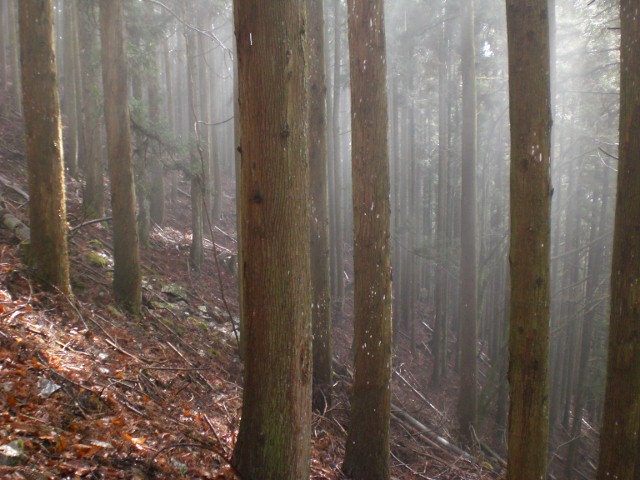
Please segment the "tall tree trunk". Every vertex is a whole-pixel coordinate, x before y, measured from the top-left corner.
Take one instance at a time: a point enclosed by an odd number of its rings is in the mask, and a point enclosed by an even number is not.
[[[609,187],[609,176],[605,170],[603,176],[603,181],[600,194],[600,208],[595,201],[592,207],[587,274],[585,299],[583,309],[585,311],[581,341],[578,357],[578,368],[576,384],[576,393],[574,401],[574,412],[571,433],[571,441],[567,455],[565,475],[568,480],[575,478],[574,469],[582,441],[581,436],[583,417],[583,413],[587,391],[586,384],[587,373],[597,309],[594,300],[597,296],[602,276],[604,251],[604,240],[598,237],[602,235],[606,228],[605,222],[607,218]]]
[[[460,389],[458,403],[458,416],[463,443],[470,445],[474,442],[477,419],[477,393],[476,384],[477,368],[476,361],[477,273],[476,248],[476,190],[477,114],[474,31],[474,0],[469,0],[464,3],[462,25],[462,80],[463,84],[462,99],[463,105],[462,136],[461,199],[461,246],[460,269],[461,281],[460,304]]]
[[[124,47],[122,0],[100,0],[100,24],[104,102],[111,194],[114,254],[114,289],[116,300],[132,313],[139,314],[141,305],[141,272],[138,233],[135,211],[136,204],[132,163],[130,122],[127,95],[122,94],[127,91],[127,71]]]
[[[246,346],[242,419],[232,462],[245,480],[296,480],[310,478],[311,395],[312,375],[311,316],[309,169],[306,132],[308,96],[305,65],[307,50],[305,1],[287,0],[257,3],[252,0],[236,0],[234,10],[239,78],[241,153],[241,242],[243,281],[242,294],[244,306]]]
[[[83,161],[86,180],[83,195],[83,208],[85,215],[89,218],[99,218],[104,216],[104,172],[102,156],[102,126],[100,120],[101,111],[100,100],[95,88],[100,85],[100,70],[94,59],[96,39],[94,29],[90,23],[95,17],[95,6],[93,2],[79,1],[74,4],[76,10],[79,43],[80,47],[81,93],[82,112],[81,141],[85,155]]]
[[[344,303],[344,213],[340,130],[341,81],[341,48],[342,38],[340,24],[340,6],[343,0],[334,0],[334,19],[335,23],[334,44],[333,106],[333,127],[332,131],[333,141],[333,176],[331,180],[333,184],[333,213],[335,230],[331,232],[334,241],[336,269],[332,273],[334,280],[335,292],[333,292],[333,301],[336,308],[337,318],[341,320]]]
[[[638,431],[640,424],[640,282],[640,226],[640,137],[637,133],[640,129],[640,86],[637,81],[640,76],[640,19],[637,0],[620,0],[621,37],[620,104],[618,179],[611,277],[611,300],[607,372],[604,411],[600,436],[600,451],[597,480],[611,479],[628,480],[635,478],[634,471],[638,449]]]
[[[8,77],[8,70],[6,53],[7,47],[7,41],[5,32],[7,31],[6,21],[6,12],[8,7],[7,2],[2,2],[0,5],[0,94],[3,98],[7,95]],[[5,115],[7,114],[8,102],[4,101],[0,111],[1,114]]]
[[[389,177],[387,134],[388,119],[387,110],[385,38],[383,0],[348,0],[349,50],[350,56],[353,153],[352,157],[354,240],[354,318],[355,372],[351,405],[351,413],[343,471],[356,480],[389,479],[389,432],[391,389],[391,353],[392,339],[391,316],[391,283]]]
[[[166,106],[168,128],[173,138],[177,137],[178,133],[176,117],[172,78],[171,59],[169,52],[168,38],[165,38],[163,42],[163,58],[165,73],[165,84],[167,101]],[[171,204],[175,204],[177,200],[177,180],[178,174],[174,168],[170,173],[170,194],[169,199]]]
[[[213,121],[211,117],[210,98],[210,84],[209,77],[212,73],[207,58],[207,46],[204,35],[200,34],[197,38],[197,49],[198,53],[196,57],[198,80],[198,120],[205,123],[198,123],[198,150],[201,156],[200,163],[200,169],[202,173],[202,186],[203,210],[202,218],[204,230],[208,229],[207,215],[212,215],[212,175],[211,154],[213,147],[209,140],[209,133],[212,128],[209,124]],[[203,12],[199,12],[200,18],[198,23],[201,23],[200,28],[205,31],[207,30],[208,16]]]
[[[10,105],[16,109],[20,113],[22,113],[22,105],[20,101],[21,83],[21,73],[20,73],[18,25],[19,21],[16,11],[19,0],[8,0],[8,8],[7,23],[9,31],[9,41],[8,43],[10,48],[9,57],[11,76],[9,84],[9,99]]]
[[[187,64],[187,90],[189,146],[189,167],[191,179],[191,217],[192,239],[190,249],[190,261],[195,268],[199,269],[202,265],[204,256],[203,247],[203,207],[205,174],[202,160],[198,153],[200,146],[198,119],[196,114],[198,101],[196,94],[196,77],[197,73],[196,58],[196,32],[185,24],[184,30]]]
[[[76,65],[74,64],[76,56],[75,47],[76,25],[74,12],[75,6],[70,2],[63,4],[64,20],[64,32],[63,41],[64,57],[63,72],[64,83],[62,105],[62,109],[67,121],[67,125],[68,137],[65,143],[65,164],[70,176],[77,178],[78,173],[77,169],[78,139],[78,123],[76,103],[79,100],[76,98],[75,71]]]
[[[331,307],[331,297],[329,259],[328,190],[326,89],[325,80],[324,23],[323,2],[316,0],[306,0],[307,7],[309,40],[309,62],[308,69],[310,93],[309,108],[309,126],[308,139],[310,171],[311,217],[311,261],[313,340],[313,408],[321,412],[326,405],[331,403],[332,368]]]
[[[434,357],[431,384],[435,387],[439,387],[447,371],[447,333],[448,329],[447,312],[448,277],[447,273],[448,231],[448,214],[449,152],[449,96],[448,87],[449,33],[448,22],[443,22],[439,43],[438,96],[438,181],[436,224],[436,237],[437,257],[435,299],[435,318],[432,341],[432,346]],[[446,17],[447,8],[443,7],[441,16]]]
[[[152,151],[151,168],[151,180],[149,200],[149,206],[150,220],[157,225],[163,226],[165,221],[165,193],[164,168],[159,149]],[[148,97],[149,119],[152,125],[156,127],[160,125],[161,119],[161,114],[159,88],[159,72],[158,67],[157,56],[154,52],[152,63],[153,67],[147,78],[148,84]]]
[[[28,166],[29,202],[29,213],[31,228],[31,242],[30,257],[37,276],[45,282],[47,287],[54,287],[64,294],[70,294],[66,222],[65,194],[60,109],[56,73],[56,62],[54,48],[53,9],[52,0],[20,0],[19,7],[20,53],[26,152]]]
[[[509,348],[510,359],[509,368],[510,395],[508,464],[507,479],[512,480],[538,480],[546,477],[546,459],[548,436],[548,390],[549,290],[550,205],[551,201],[550,170],[550,136],[551,126],[549,62],[548,0],[507,0],[507,23],[509,58],[509,89],[511,129],[511,164],[510,179],[511,231],[510,261],[511,286]]]

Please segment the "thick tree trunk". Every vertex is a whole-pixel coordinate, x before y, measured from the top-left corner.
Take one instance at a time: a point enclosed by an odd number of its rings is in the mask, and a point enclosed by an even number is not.
[[[387,134],[388,119],[387,110],[385,38],[383,0],[348,0],[348,12],[352,113],[352,157],[354,240],[354,320],[355,372],[351,405],[351,415],[343,471],[356,480],[388,479],[390,458],[389,445],[391,356],[392,338],[391,315],[391,283],[389,177]]]
[[[21,0],[19,4],[20,50],[26,153],[28,166],[29,202],[29,213],[31,233],[30,259],[37,276],[45,282],[47,287],[53,287],[65,294],[71,294],[69,279],[64,177],[60,111],[56,74],[56,63],[54,50],[53,7],[51,0]]]
[[[100,0],[100,25],[105,113],[111,194],[114,253],[114,291],[116,299],[128,310],[136,314],[140,312],[141,302],[141,276],[138,232],[135,211],[136,204],[132,162],[130,122],[127,95],[122,94],[127,91],[127,70],[125,57],[123,31],[123,9],[122,0]]]
[[[614,232],[611,280],[611,300],[607,372],[604,411],[600,436],[600,456],[597,476],[598,480],[612,479],[627,480],[639,477],[634,472],[638,447],[638,431],[640,424],[640,282],[640,161],[640,86],[637,81],[640,76],[640,19],[636,0],[620,0],[621,35],[621,59],[618,182]]]
[[[509,371],[510,393],[508,466],[507,479],[512,480],[538,480],[546,477],[546,463],[548,432],[548,356],[550,291],[549,263],[551,186],[550,181],[550,133],[551,129],[548,13],[547,0],[507,0],[507,23],[509,54],[509,86],[511,133],[511,157],[510,184],[511,230],[510,262],[511,284],[509,350],[510,356]]]
[[[305,0],[285,0],[257,3],[252,0],[236,0],[234,7],[239,79],[241,154],[240,194],[242,295],[246,346],[242,419],[232,462],[245,480],[297,480],[310,478],[311,395],[312,375],[311,316],[309,168],[307,141],[307,90],[305,61],[307,53]]]

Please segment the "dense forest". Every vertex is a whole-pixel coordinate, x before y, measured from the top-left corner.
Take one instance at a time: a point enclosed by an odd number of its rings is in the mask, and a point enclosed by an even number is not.
[[[633,0],[0,0],[0,477],[13,478],[399,479],[639,479],[640,467],[640,10]]]

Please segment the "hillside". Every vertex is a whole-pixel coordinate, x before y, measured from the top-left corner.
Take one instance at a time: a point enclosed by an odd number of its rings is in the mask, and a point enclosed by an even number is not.
[[[235,479],[229,463],[241,414],[242,365],[238,358],[234,324],[238,314],[236,280],[227,258],[238,250],[235,237],[234,187],[226,181],[224,218],[215,228],[213,241],[207,240],[205,265],[200,272],[189,268],[189,202],[186,183],[180,187],[177,202],[168,206],[168,225],[153,228],[150,246],[143,252],[144,304],[142,317],[131,317],[115,306],[110,290],[112,258],[109,220],[89,224],[81,215],[81,184],[68,178],[67,193],[73,298],[47,293],[31,278],[23,260],[24,250],[14,232],[0,227],[0,478],[198,478]],[[452,380],[441,395],[423,396],[428,377],[427,328],[421,330],[421,349],[412,357],[401,335],[395,358],[392,463],[393,478],[492,479],[501,477],[502,463],[478,446],[474,455],[464,453],[448,442],[453,442],[456,381]],[[345,317],[335,325],[335,397],[331,408],[313,418],[312,479],[340,479],[349,408],[351,326],[348,300]],[[18,117],[0,119],[0,223],[7,213],[28,224],[26,172]],[[422,314],[426,318],[430,308],[422,304]]]

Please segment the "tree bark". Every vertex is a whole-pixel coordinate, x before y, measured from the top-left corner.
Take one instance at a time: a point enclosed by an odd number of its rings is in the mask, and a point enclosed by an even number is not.
[[[333,120],[332,124],[333,148],[333,176],[331,180],[333,184],[333,224],[335,228],[331,233],[334,243],[336,268],[332,274],[334,278],[334,285],[333,300],[337,317],[341,320],[344,303],[345,290],[344,285],[344,213],[340,130],[341,75],[341,51],[342,37],[340,25],[340,10],[341,0],[334,0],[334,19],[335,23],[334,42],[334,65],[333,88]]]
[[[74,63],[77,57],[75,49],[76,24],[74,10],[75,6],[70,2],[63,5],[64,24],[63,47],[64,54],[63,75],[63,87],[62,108],[68,123],[67,127],[68,135],[65,144],[65,164],[70,176],[77,178],[78,172],[77,156],[78,154],[78,131],[77,104],[75,78],[75,69],[78,65]]]
[[[184,30],[187,64],[187,94],[189,145],[191,196],[191,217],[192,239],[190,249],[190,261],[195,268],[200,269],[204,257],[203,244],[203,208],[205,175],[203,162],[198,153],[200,139],[198,134],[199,128],[197,124],[198,119],[196,115],[198,104],[196,85],[197,68],[196,63],[196,33],[185,24]]]
[[[313,408],[321,412],[331,403],[332,363],[331,292],[329,262],[328,176],[327,151],[327,129],[324,38],[324,15],[323,2],[316,0],[306,0],[307,6],[309,40],[309,64],[308,69],[310,93],[309,108],[309,146],[311,213],[311,272],[312,294],[313,338]]]
[[[100,218],[104,216],[104,172],[102,156],[102,126],[100,121],[101,109],[99,96],[95,90],[100,84],[100,67],[94,62],[95,46],[95,34],[94,29],[90,23],[95,16],[95,3],[90,1],[78,1],[73,5],[76,9],[78,31],[82,94],[80,100],[82,104],[82,123],[80,131],[84,154],[83,162],[85,175],[85,183],[83,195],[83,211],[88,218]]]
[[[104,103],[110,176],[114,253],[114,291],[116,300],[132,313],[139,314],[141,305],[141,279],[139,242],[135,211],[136,204],[132,162],[130,122],[127,96],[123,93],[128,91],[123,29],[123,9],[122,0],[100,0],[100,29],[102,48],[102,70],[104,94]]]
[[[390,205],[389,165],[387,143],[388,116],[387,111],[385,39],[383,1],[348,0],[348,13],[350,66],[351,76],[352,159],[354,238],[354,323],[355,371],[351,407],[351,413],[343,471],[356,480],[388,479],[390,458],[389,445],[391,353],[392,339],[391,310]]]
[[[477,114],[475,56],[474,0],[464,2],[462,22],[462,100],[463,104],[462,121],[461,211],[461,246],[460,269],[461,281],[460,304],[460,389],[458,403],[458,417],[462,442],[470,446],[475,440],[475,432],[477,420],[477,367],[476,363],[477,315],[477,271],[476,248],[476,187],[475,183],[477,147]]]
[[[433,369],[431,379],[432,386],[439,387],[447,371],[447,334],[448,330],[447,309],[448,277],[447,273],[448,231],[448,217],[449,151],[449,95],[448,91],[449,35],[448,22],[443,22],[439,48],[438,89],[438,183],[436,223],[437,260],[436,274],[435,315],[434,330],[432,340],[432,347],[434,356]],[[442,8],[443,19],[446,15],[447,8]]]
[[[510,393],[508,466],[507,479],[512,480],[538,480],[546,477],[546,462],[548,435],[548,356],[550,291],[549,286],[550,205],[551,201],[550,170],[550,138],[551,124],[549,66],[549,40],[547,0],[507,0],[507,23],[509,58],[509,85],[511,136],[510,202],[511,210],[511,232],[510,261],[511,283],[509,348],[510,357],[509,370]]]
[[[59,97],[57,88],[56,63],[54,48],[53,9],[52,0],[20,0],[19,5],[19,37],[26,150],[29,191],[29,213],[31,233],[30,259],[37,276],[46,283],[47,288],[52,287],[67,295],[71,293],[69,276],[63,154]]]
[[[637,79],[640,75],[640,20],[637,2],[633,0],[620,0],[621,40],[620,101],[618,179],[614,232],[611,278],[611,296],[607,372],[603,418],[600,434],[600,453],[597,480],[611,479],[628,480],[635,478],[634,471],[638,449],[638,431],[640,424],[640,285],[640,164],[640,138],[637,134],[640,129],[640,86]]]
[[[309,171],[307,139],[307,62],[306,13],[304,0],[282,0],[256,3],[252,0],[237,0],[234,5],[234,12],[238,59],[241,139],[240,194],[242,295],[246,345],[242,418],[232,463],[244,479],[295,480],[310,478],[311,383],[312,379],[311,313]]]

